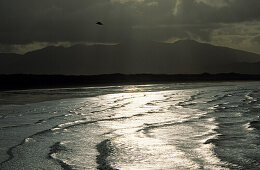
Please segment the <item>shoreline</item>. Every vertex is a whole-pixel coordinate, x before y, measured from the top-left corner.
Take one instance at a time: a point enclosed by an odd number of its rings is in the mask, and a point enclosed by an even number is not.
[[[0,91],[22,90],[37,89],[46,89],[69,88],[94,87],[105,86],[130,85],[153,84],[178,83],[208,82],[224,82],[228,81],[232,82],[243,81],[260,81],[260,75],[255,75],[232,73],[228,73],[212,74],[204,73],[202,74],[114,74],[92,75],[38,75],[20,74],[0,75]]]
[[[67,99],[77,98],[96,97],[96,96],[110,94],[109,92],[100,94],[101,93],[94,93],[88,92],[88,89],[96,89],[96,92],[99,91],[99,88],[103,89],[104,88],[116,88],[117,90],[112,92],[119,93],[124,93],[133,92],[123,88],[124,85],[107,86],[103,86],[98,86],[81,87],[61,88],[54,88],[32,89],[15,90],[5,91],[0,91],[0,106],[21,105],[31,104],[35,103],[44,102]],[[222,85],[228,86],[237,85],[241,83],[256,83],[260,82],[260,81],[223,81],[213,82],[202,82],[181,82],[163,83],[166,85],[172,86],[172,84],[176,87],[172,88],[163,90],[175,90],[182,89],[181,86],[186,84],[187,88],[184,89],[196,88],[200,88],[214,86],[224,86]],[[126,84],[126,88],[128,85],[131,86],[154,86],[160,85],[162,84]],[[80,93],[74,93],[76,89]],[[136,92],[141,92],[137,90]]]

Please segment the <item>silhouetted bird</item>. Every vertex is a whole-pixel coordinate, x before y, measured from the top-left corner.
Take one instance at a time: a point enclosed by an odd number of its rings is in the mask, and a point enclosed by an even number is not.
[[[103,25],[103,23],[99,22],[95,23],[98,25]]]

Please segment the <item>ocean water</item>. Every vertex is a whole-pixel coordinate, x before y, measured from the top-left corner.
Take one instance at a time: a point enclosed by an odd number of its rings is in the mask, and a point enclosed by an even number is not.
[[[0,169],[120,169],[124,170],[133,169],[260,169],[260,82],[223,82],[221,83],[185,83],[142,85],[134,85],[57,89],[31,90],[0,92]],[[18,101],[29,101],[28,98],[32,99],[27,104]],[[45,99],[39,100],[43,95]]]

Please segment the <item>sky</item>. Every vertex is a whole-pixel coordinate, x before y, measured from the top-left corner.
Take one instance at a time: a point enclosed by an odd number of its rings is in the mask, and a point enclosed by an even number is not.
[[[8,52],[23,53],[48,46],[55,45],[69,46],[80,43],[85,44],[93,44],[97,43],[112,44],[127,42],[131,44],[137,41],[155,41],[171,43],[181,39],[193,39],[202,42],[206,42],[215,45],[225,46],[237,49],[244,50],[260,54],[260,0],[0,0],[0,52]],[[95,24],[98,20],[105,24],[101,26]]]

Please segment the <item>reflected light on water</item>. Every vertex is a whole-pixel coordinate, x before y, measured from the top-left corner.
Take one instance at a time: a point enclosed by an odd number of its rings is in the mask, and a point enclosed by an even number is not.
[[[199,86],[184,83],[171,85],[139,85],[108,87],[99,87],[82,89],[87,96],[83,98],[81,89],[60,89],[56,95],[79,93],[81,97],[72,98],[61,100],[36,103],[24,105],[4,106],[0,108],[1,124],[1,138],[4,143],[0,146],[5,154],[0,155],[0,159],[7,162],[0,163],[0,169],[43,169],[60,169],[63,165],[77,169],[213,169],[259,169],[259,157],[260,153],[259,140],[259,103],[260,89],[259,83],[249,86],[248,83],[230,86],[206,86],[199,82]],[[55,92],[47,90],[49,95]],[[46,94],[46,89],[40,92]],[[34,94],[34,90],[29,92]]]
[[[131,93],[111,94],[104,97],[105,101],[114,101],[107,104],[114,103],[119,107],[112,111],[115,118],[123,118],[116,121],[103,121],[98,124],[108,129],[113,129],[108,136],[113,138],[111,141],[113,149],[113,153],[108,157],[112,166],[121,169],[170,169],[174,168],[181,169],[197,169],[205,167],[212,169],[219,169],[221,161],[217,159],[213,152],[214,146],[211,144],[203,144],[208,138],[216,136],[214,129],[216,127],[213,119],[202,121],[199,119],[206,114],[196,109],[186,108],[179,104],[189,100],[190,96],[193,91],[188,91],[184,92],[179,90],[152,92],[138,92],[138,86],[126,86],[124,91],[127,92],[131,91]],[[199,123],[195,121],[200,121]]]

